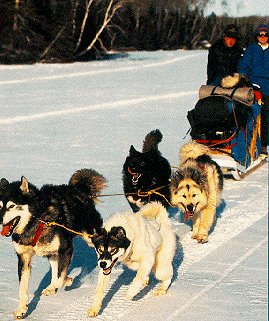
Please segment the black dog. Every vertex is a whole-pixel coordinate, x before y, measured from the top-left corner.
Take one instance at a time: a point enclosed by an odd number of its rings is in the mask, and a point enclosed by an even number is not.
[[[168,207],[170,200],[170,190],[169,186],[171,173],[171,168],[169,162],[163,157],[158,149],[158,145],[162,139],[162,133],[157,129],[147,134],[143,144],[142,153],[137,151],[131,144],[129,154],[123,166],[123,186],[126,197],[133,211],[137,212],[142,205],[152,201],[159,201],[166,207]]]
[[[29,183],[25,177],[18,181],[10,183],[4,178],[0,181],[0,224],[3,225],[1,235],[6,236],[12,236],[14,247],[18,257],[18,270],[20,285],[20,298],[18,307],[14,314],[15,319],[22,319],[27,312],[28,304],[28,288],[30,277],[30,268],[32,257],[36,254],[42,256],[46,256],[51,264],[52,276],[50,285],[41,294],[48,295],[54,295],[58,288],[71,285],[73,280],[67,276],[67,272],[73,253],[73,239],[76,234],[64,228],[67,228],[77,232],[85,234],[84,239],[90,243],[90,235],[94,233],[95,229],[100,229],[102,225],[102,220],[100,214],[95,208],[94,202],[105,185],[105,178],[93,170],[83,169],[74,173],[71,178],[68,185],[45,185],[39,190],[33,185]],[[52,222],[60,225],[48,225]]]

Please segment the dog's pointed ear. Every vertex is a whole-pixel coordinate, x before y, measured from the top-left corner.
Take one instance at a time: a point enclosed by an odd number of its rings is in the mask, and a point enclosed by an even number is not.
[[[21,178],[21,183],[20,188],[23,193],[29,193],[29,185],[27,180],[23,175]]]
[[[184,176],[182,172],[181,171],[177,171],[175,174],[175,176],[178,182],[183,180],[184,178]]]
[[[2,178],[0,181],[0,192],[4,191],[7,187],[8,187],[9,183],[5,178]]]
[[[116,227],[112,227],[111,231],[111,235],[112,235],[118,239],[122,239],[126,238],[126,233],[124,228],[120,226]]]
[[[171,190],[173,190],[177,188],[180,181],[181,182],[183,180],[184,176],[181,171],[177,170],[174,174],[172,174],[171,178],[171,182],[170,187],[171,185]]]
[[[120,226],[116,227],[112,227],[111,231],[111,235],[116,238],[118,239],[116,240],[123,241],[123,244],[125,248],[128,248],[131,242],[130,241],[126,236],[126,233],[124,228]]]
[[[191,176],[191,179],[195,181],[195,182],[199,184],[201,180],[201,175],[200,171],[196,170],[194,170]]]
[[[132,144],[130,147],[129,154],[130,156],[133,155],[137,154],[138,152],[134,147]]]
[[[100,229],[95,229],[94,228],[93,233],[91,238],[93,243],[98,241],[99,239],[104,237],[107,233],[108,232],[104,229],[106,228],[98,228]]]
[[[97,230],[94,228],[93,231],[92,238],[94,238],[98,237],[99,234]]]

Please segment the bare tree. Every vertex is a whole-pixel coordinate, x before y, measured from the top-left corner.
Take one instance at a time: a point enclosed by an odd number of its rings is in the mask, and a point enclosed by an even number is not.
[[[15,0],[15,10],[13,22],[13,31],[16,31],[18,28],[18,13],[21,2],[20,0]]]
[[[85,13],[81,27],[80,32],[76,45],[76,49],[78,49],[81,43],[82,38],[85,28],[86,24],[89,14],[90,8],[94,0],[89,0],[87,4],[86,3]]]
[[[82,56],[91,50],[94,46],[97,41],[101,41],[100,37],[102,33],[111,21],[114,16],[119,9],[121,9],[124,4],[125,3],[129,1],[123,0],[109,0],[107,3],[105,8],[103,7],[104,12],[104,16],[103,17],[102,22],[98,27],[98,29],[94,37],[88,46],[77,54],[78,57]],[[81,41],[83,34],[85,30],[86,23],[88,18],[91,7],[94,2],[94,0],[88,0],[83,21],[81,28],[80,34],[77,42],[76,49],[78,49],[81,43]]]

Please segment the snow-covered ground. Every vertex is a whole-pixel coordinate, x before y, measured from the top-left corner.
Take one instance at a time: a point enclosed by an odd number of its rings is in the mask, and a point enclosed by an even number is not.
[[[93,168],[105,176],[109,182],[104,194],[122,194],[121,169],[131,144],[141,150],[143,139],[148,132],[157,128],[161,130],[164,139],[159,146],[162,153],[174,167],[178,165],[178,148],[190,138],[184,138],[189,126],[186,116],[188,110],[193,108],[198,99],[198,89],[206,80],[207,51],[162,51],[133,53],[114,57],[110,60],[85,63],[23,66],[0,66],[0,125],[1,175],[10,181],[19,180],[22,174],[38,187],[46,183],[60,184],[67,183],[72,173],[81,168]],[[191,239],[189,226],[182,222],[180,213],[172,210],[170,214],[178,237],[178,243],[174,266],[174,280],[166,296],[156,298],[151,293],[156,284],[154,279],[135,301],[129,302],[124,301],[124,292],[135,274],[120,265],[114,269],[101,314],[95,320],[197,321],[267,321],[267,296],[268,170],[267,163],[241,181],[226,178],[222,203],[218,210],[217,222],[208,244],[199,244]],[[78,237],[75,241],[75,253],[69,274],[76,278],[71,288],[62,289],[53,297],[40,296],[42,289],[48,285],[50,276],[49,265],[46,259],[35,256],[33,260],[28,320],[47,321],[69,321],[88,320],[86,312],[92,301],[98,272],[95,253]],[[17,259],[10,238],[0,237],[0,321],[12,321],[12,313],[18,303]],[[123,195],[103,197],[98,209],[104,218],[117,211],[130,209]]]

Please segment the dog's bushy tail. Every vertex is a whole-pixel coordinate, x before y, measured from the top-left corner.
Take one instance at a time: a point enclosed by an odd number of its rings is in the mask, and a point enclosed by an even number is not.
[[[240,74],[238,73],[234,73],[233,75],[229,75],[221,79],[221,86],[224,88],[234,88],[235,86],[239,84],[240,80]]]
[[[142,152],[157,151],[158,151],[158,144],[162,141],[162,137],[163,137],[160,131],[161,130],[156,129],[147,134],[145,138],[143,143]]]
[[[94,202],[97,202],[97,198],[100,194],[102,190],[106,187],[106,179],[100,174],[96,171],[92,169],[83,169],[76,171],[71,177],[69,183],[69,185],[75,186],[77,188],[82,192],[89,195],[93,198]]]
[[[164,206],[159,202],[150,202],[140,208],[139,213],[147,219],[151,220],[155,220],[158,226],[158,229],[162,237],[162,242],[157,254],[157,261],[158,269],[156,265],[155,267],[156,269],[154,273],[158,279],[162,280],[172,277],[173,271],[171,262],[175,253],[176,245],[176,238],[173,229],[171,220],[169,218],[168,213]]]
[[[191,158],[195,159],[203,155],[209,155],[210,157],[210,151],[208,147],[204,145],[198,143],[194,141],[192,141],[182,146],[179,151],[180,163],[185,163],[186,160]]]
[[[160,202],[155,202],[157,201],[148,203],[140,208],[139,213],[144,217],[150,220],[156,220],[156,221],[160,227],[166,222],[169,221],[167,210],[165,208]]]

